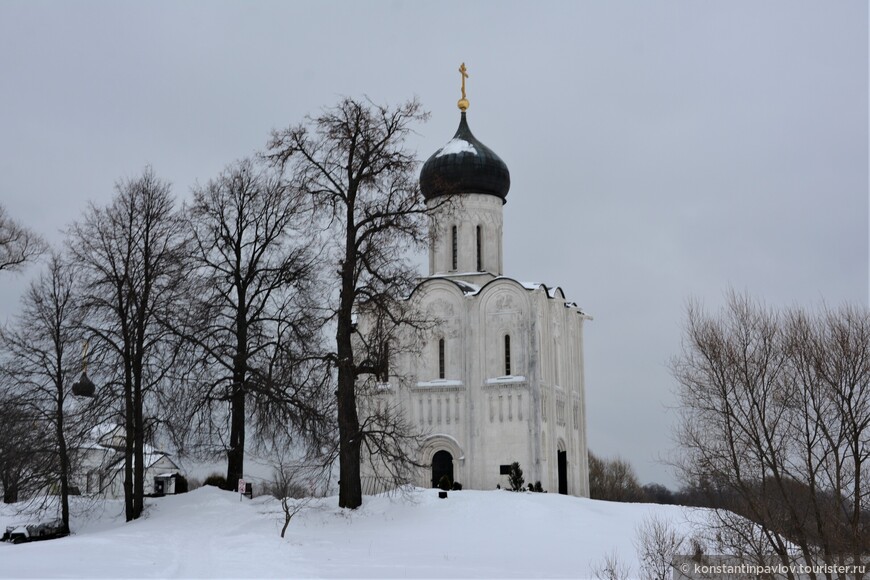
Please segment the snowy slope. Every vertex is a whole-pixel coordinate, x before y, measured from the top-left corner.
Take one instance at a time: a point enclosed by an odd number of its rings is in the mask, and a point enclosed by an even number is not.
[[[277,500],[265,497],[240,502],[238,495],[207,487],[183,495],[149,500],[146,518],[125,525],[120,502],[107,502],[99,517],[76,517],[73,537],[21,545],[0,544],[0,577],[153,578],[344,577],[367,578],[432,578],[589,577],[591,564],[614,550],[637,571],[632,541],[636,527],[649,513],[658,513],[688,534],[700,510],[647,504],[622,504],[546,494],[476,491],[450,492],[448,500],[438,500],[436,490],[415,489],[393,497],[366,497],[363,507],[353,512],[338,510],[336,497],[315,501],[292,521],[283,540],[279,536],[282,515]],[[5,506],[0,513],[0,526],[19,520]]]

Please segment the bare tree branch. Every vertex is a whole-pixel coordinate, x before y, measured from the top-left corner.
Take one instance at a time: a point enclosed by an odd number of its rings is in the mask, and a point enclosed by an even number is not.
[[[12,219],[8,214],[4,206],[0,204],[0,270],[15,271],[22,269],[26,262],[34,261],[47,250],[47,245],[41,237]]]

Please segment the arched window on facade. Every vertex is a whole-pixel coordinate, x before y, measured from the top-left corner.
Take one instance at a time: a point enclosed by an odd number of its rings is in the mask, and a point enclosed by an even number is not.
[[[476,228],[476,247],[477,267],[477,271],[480,272],[484,271],[483,264],[483,250],[482,243],[483,245],[482,232],[482,226],[478,225]]]
[[[455,224],[452,228],[452,270],[458,270],[458,228]]]
[[[381,357],[379,367],[378,378],[378,382],[385,383],[389,381],[390,358],[389,341],[384,341],[382,344]]]
[[[554,338],[553,342],[554,362],[554,375],[555,385],[561,386],[561,369],[559,351],[559,347],[558,343]]]
[[[511,358],[511,354],[510,335],[506,334],[504,338],[504,375],[512,375]]]
[[[439,379],[445,379],[445,342],[444,338],[439,338],[438,352],[439,362],[438,360],[439,368]]]

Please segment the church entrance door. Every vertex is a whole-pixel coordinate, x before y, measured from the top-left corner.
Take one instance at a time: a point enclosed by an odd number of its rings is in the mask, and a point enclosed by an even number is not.
[[[454,482],[453,465],[453,458],[451,453],[445,450],[442,450],[435,453],[432,460],[432,487],[437,487],[441,479],[444,475],[448,476],[451,482]]]
[[[560,450],[557,452],[558,466],[558,493],[567,495],[568,491],[567,478],[567,452]]]

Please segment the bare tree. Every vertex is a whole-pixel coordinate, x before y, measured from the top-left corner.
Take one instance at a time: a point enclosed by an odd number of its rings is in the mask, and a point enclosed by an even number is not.
[[[162,383],[172,363],[166,360],[167,331],[158,321],[169,318],[167,311],[177,305],[186,273],[183,260],[185,254],[183,220],[174,207],[169,184],[159,179],[149,166],[139,177],[117,182],[115,196],[109,206],[102,208],[91,206],[80,221],[70,228],[70,246],[83,289],[83,302],[87,316],[85,326],[89,334],[94,336],[114,364],[123,397],[123,414],[126,433],[124,483],[126,517],[128,521],[141,516],[144,503],[145,440],[148,427],[145,414],[146,394]]]
[[[335,291],[328,316],[335,325],[335,349],[328,357],[338,370],[336,395],[338,423],[339,506],[353,509],[362,504],[361,469],[361,451],[367,436],[377,437],[378,433],[365,431],[360,419],[357,396],[358,379],[380,373],[381,367],[370,364],[379,357],[357,352],[360,344],[375,344],[375,340],[355,339],[355,315],[362,314],[399,322],[410,310],[401,306],[415,284],[415,274],[406,257],[407,249],[425,243],[425,208],[418,190],[415,156],[404,146],[412,124],[428,118],[419,103],[413,100],[393,108],[346,98],[337,105],[300,125],[274,132],[269,147],[269,158],[282,167],[288,167],[300,191],[307,193],[324,228],[322,239]]]
[[[717,317],[706,315],[696,304],[689,307],[682,355],[671,365],[679,383],[680,421],[677,437],[684,455],[679,465],[685,481],[702,483],[717,499],[718,505],[757,522],[760,535],[723,513],[720,524],[749,543],[760,544],[786,564],[793,545],[806,564],[851,564],[870,550],[870,507],[866,488],[870,442],[870,310],[846,307],[813,315],[796,308],[780,313],[757,305],[748,298],[731,293],[725,310]]]
[[[45,467],[51,464],[49,458],[53,437],[46,424],[40,421],[38,413],[23,400],[18,389],[14,389],[9,373],[3,373],[0,382],[0,422],[3,427],[0,431],[0,485],[3,489],[3,503],[14,503],[24,498],[29,498],[45,485],[48,474]]]
[[[22,300],[22,309],[15,324],[0,331],[0,340],[4,355],[3,371],[15,385],[14,390],[17,394],[13,405],[23,407],[22,411],[44,425],[52,435],[50,451],[41,455],[47,460],[41,467],[50,466],[43,481],[45,489],[56,489],[60,498],[61,520],[69,532],[69,499],[73,467],[71,461],[75,450],[92,427],[90,407],[72,402],[70,386],[80,364],[81,328],[80,311],[77,307],[72,269],[56,254],[52,254],[45,272],[29,286]],[[39,439],[39,426],[20,426],[35,438]]]
[[[243,476],[246,438],[249,418],[253,418],[260,439],[292,433],[308,441],[315,450],[328,440],[332,425],[325,368],[318,356],[322,318],[316,310],[314,265],[317,254],[311,242],[299,233],[310,217],[296,191],[277,172],[248,159],[229,166],[219,177],[194,190],[194,199],[189,212],[193,240],[191,262],[194,279],[187,316],[175,326],[207,368],[204,390],[194,394],[200,419],[210,422],[214,404],[229,405],[230,413],[228,440],[226,444],[227,484],[232,487]]]
[[[634,543],[639,565],[640,575],[644,580],[669,580],[673,575],[672,564],[675,557],[683,553],[687,542],[685,537],[681,535],[669,521],[658,515],[653,514],[646,517],[636,529]]]
[[[317,487],[314,483],[324,474],[316,465],[313,470],[308,466],[292,465],[287,459],[286,451],[282,450],[277,453],[277,460],[275,464],[274,480],[271,486],[270,492],[280,503],[283,516],[283,524],[279,537],[284,538],[287,529],[293,517],[307,509],[318,494]],[[303,480],[308,479],[308,484]]]
[[[858,561],[870,551],[870,420],[870,312],[865,308],[843,307],[835,311],[827,310],[815,317],[794,308],[784,316],[784,348],[788,361],[785,377],[794,387],[787,417],[793,437],[794,459],[790,461],[787,469],[788,485],[782,487],[780,503],[807,506],[798,513],[806,523],[808,542],[819,547],[823,561],[841,564]]]
[[[44,253],[47,247],[43,239],[35,233],[21,225],[9,216],[4,206],[0,204],[0,271],[6,270],[11,271],[20,270],[26,262],[32,261]]]
[[[614,550],[603,557],[600,561],[593,563],[590,567],[590,573],[598,580],[627,580],[631,575],[631,570],[630,566],[621,560],[616,550]]]

